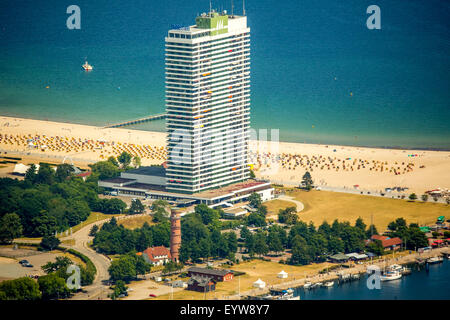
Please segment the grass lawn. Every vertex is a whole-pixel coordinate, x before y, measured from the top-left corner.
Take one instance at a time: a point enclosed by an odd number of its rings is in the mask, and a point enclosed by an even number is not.
[[[267,207],[268,214],[266,215],[272,218],[278,219],[278,214],[280,209],[284,209],[288,207],[295,207],[297,206],[293,203],[289,201],[275,199],[275,200],[268,201],[263,203],[263,205]]]
[[[129,218],[119,221],[118,222],[119,225],[123,225],[124,227],[128,229],[132,229],[141,228],[144,224],[146,221],[149,225],[153,225],[156,223],[152,222],[152,217],[148,215],[144,216],[142,216]]]
[[[252,287],[253,283],[260,278],[265,282],[267,287],[284,282],[301,279],[305,278],[306,275],[312,275],[332,264],[328,263],[322,263],[303,266],[293,266],[259,260],[255,260],[248,262],[242,262],[231,267],[232,270],[246,272],[246,274],[235,278],[231,281],[217,283],[215,292],[206,293],[206,299],[211,299],[216,298],[221,299],[225,297],[237,294],[240,286],[240,292],[243,293],[252,290],[251,294],[258,294],[258,290]],[[205,298],[205,293],[183,290],[184,291],[174,292],[173,297],[174,300],[201,300]],[[282,270],[288,273],[288,279],[280,279],[276,276]],[[157,300],[166,300],[171,299],[171,294],[158,296]]]
[[[318,227],[324,220],[331,224],[336,218],[340,221],[348,221],[353,224],[360,216],[368,226],[371,222],[371,217],[373,214],[373,222],[380,233],[386,230],[388,224],[397,218],[402,217],[409,223],[417,223],[420,225],[435,223],[438,216],[450,216],[450,206],[445,204],[430,202],[425,203],[420,201],[412,202],[404,200],[352,194],[323,191],[311,191],[309,192],[296,189],[287,192],[287,194],[302,202],[306,208],[298,214],[300,219],[308,223],[311,221]]]
[[[123,214],[105,214],[98,212],[91,212],[89,216],[86,220],[79,224],[73,227],[72,228],[72,232],[74,233],[87,225],[88,225],[97,221],[99,221],[105,219],[111,219],[112,217],[116,217],[123,216]]]

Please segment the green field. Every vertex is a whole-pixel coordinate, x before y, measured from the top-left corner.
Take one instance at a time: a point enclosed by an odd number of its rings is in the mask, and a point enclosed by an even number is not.
[[[450,206],[442,203],[427,202],[417,201],[413,202],[405,200],[386,198],[371,196],[342,193],[323,191],[312,191],[308,192],[297,189],[289,189],[292,191],[287,191],[287,195],[292,196],[303,203],[306,208],[298,214],[300,219],[308,223],[311,221],[317,226],[326,221],[331,224],[335,219],[342,221],[348,221],[353,224],[360,216],[368,226],[372,220],[380,233],[386,230],[388,224],[397,218],[402,217],[409,223],[417,223],[422,226],[423,225],[435,223],[438,217],[442,215],[450,218]]]

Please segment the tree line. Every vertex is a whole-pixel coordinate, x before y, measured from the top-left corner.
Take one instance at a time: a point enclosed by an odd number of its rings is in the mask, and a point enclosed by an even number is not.
[[[99,190],[95,178],[84,180],[73,175],[73,166],[66,164],[59,164],[54,171],[49,164],[41,163],[38,171],[32,164],[27,171],[23,181],[9,178],[0,178],[0,242],[5,243],[11,242],[13,238],[22,236],[33,237],[47,236],[67,229],[78,224],[87,219],[92,210],[109,214],[123,213],[127,205],[119,199],[101,199],[97,196]]]

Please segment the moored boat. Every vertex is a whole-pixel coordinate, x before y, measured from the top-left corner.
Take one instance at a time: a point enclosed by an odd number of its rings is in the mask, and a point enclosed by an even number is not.
[[[334,285],[334,281],[328,281],[324,283],[323,286],[326,287],[332,287]]]
[[[402,275],[399,271],[387,271],[381,276],[380,280],[383,281],[390,281],[399,279],[403,276]]]
[[[444,260],[442,256],[436,256],[438,257],[433,257],[426,260],[427,263],[432,264],[444,262],[442,261]]]

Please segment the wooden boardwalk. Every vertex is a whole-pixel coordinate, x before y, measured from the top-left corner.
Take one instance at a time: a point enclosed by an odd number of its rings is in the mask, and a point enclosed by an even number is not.
[[[166,113],[162,113],[160,114],[152,115],[145,117],[133,120],[126,121],[118,123],[105,126],[102,128],[116,128],[123,127],[136,124],[143,123],[155,120],[163,119],[165,118],[167,114]]]

